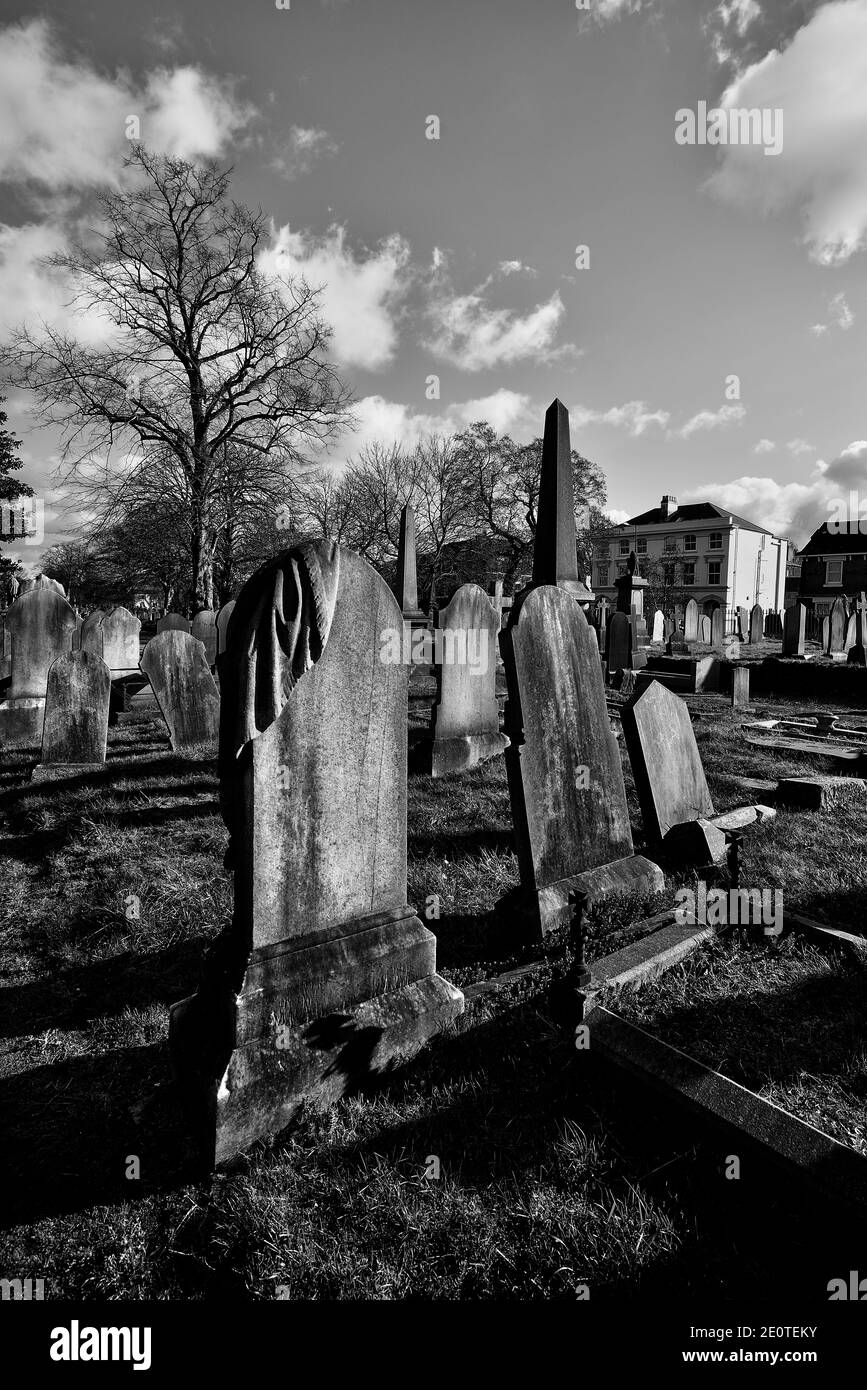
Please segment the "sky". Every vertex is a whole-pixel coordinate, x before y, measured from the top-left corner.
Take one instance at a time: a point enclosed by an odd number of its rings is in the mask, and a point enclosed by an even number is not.
[[[863,412],[867,289],[867,0],[721,0],[309,0],[188,1],[174,8],[125,0],[31,6],[3,1],[0,11],[0,335],[20,322],[71,325],[65,288],[42,264],[87,220],[95,192],[121,180],[128,116],[137,115],[145,145],[189,158],[214,157],[234,167],[233,196],[266,213],[271,232],[262,267],[323,286],[322,311],[334,330],[332,354],[356,398],[356,424],[331,451],[337,468],[371,439],[412,443],[427,431],[451,432],[481,418],[523,442],[541,433],[545,408],[557,396],[570,410],[573,444],[606,475],[611,516],[619,521],[657,504],[662,494],[714,501],[801,543],[854,490],[867,497],[867,424]],[[39,403],[12,391],[5,409],[23,443],[24,477],[45,500],[45,545],[70,536],[55,433],[38,429]],[[700,103],[720,112],[715,138],[734,108],[765,112],[766,132],[755,143],[681,143],[690,110],[700,130]],[[40,551],[20,546],[18,555],[31,570]]]

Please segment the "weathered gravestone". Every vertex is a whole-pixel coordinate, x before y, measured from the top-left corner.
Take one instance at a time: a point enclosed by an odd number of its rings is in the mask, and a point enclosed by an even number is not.
[[[725,610],[721,605],[713,609],[711,616],[711,629],[710,640],[714,646],[722,646],[725,638]]]
[[[5,615],[1,615],[0,620],[0,680],[7,680],[11,673],[11,640],[6,625]]]
[[[191,629],[191,625],[188,619],[177,613],[170,613],[165,615],[157,621],[156,628],[157,636],[166,631],[179,631],[190,633]]]
[[[219,609],[216,619],[217,641],[217,652],[218,658],[226,649],[228,624],[237,602],[233,598]]]
[[[98,629],[101,634],[102,644],[101,657],[110,670],[113,678],[130,674],[139,670],[141,620],[124,607],[118,605],[103,617]]]
[[[675,655],[689,655],[691,649],[685,638],[683,631],[675,627],[671,633],[666,643],[666,655],[670,656]]]
[[[758,604],[755,604],[750,611],[749,620],[749,640],[750,644],[758,644],[763,640],[764,632],[764,616],[762,607]]]
[[[439,611],[437,618],[437,696],[431,713],[431,770],[434,777],[464,770],[503,751],[508,740],[499,732],[499,708],[495,691],[498,624],[496,611],[481,587],[469,583],[458,589],[447,607]]]
[[[737,608],[736,613],[736,633],[739,639],[743,642],[747,641],[749,636],[749,624],[750,620],[748,610],[742,606]]]
[[[722,860],[726,851],[725,830],[733,830],[775,815],[772,807],[748,806],[716,817],[686,702],[656,681],[622,710],[623,729],[648,842],[676,862],[703,864]]]
[[[169,629],[158,634],[147,643],[140,662],[140,669],[148,678],[169,732],[173,751],[180,753],[213,744],[219,735],[219,694],[201,644],[185,631]]]
[[[830,633],[830,617],[826,615],[822,618],[821,629],[821,642],[823,651],[827,653],[829,649]]]
[[[673,617],[665,614],[663,625],[663,639],[667,642],[674,634],[676,630],[676,624]]]
[[[652,639],[653,643],[661,643],[665,637],[665,620],[662,610],[657,609],[653,616]]]
[[[700,618],[699,623],[700,639],[703,644],[710,644],[712,633],[711,617],[704,613]]]
[[[509,694],[506,710],[506,732],[512,741],[505,754],[521,876],[521,902],[536,932],[544,936],[570,919],[569,894],[572,889],[586,893],[589,901],[622,891],[659,892],[665,884],[659,868],[634,853],[619,748],[608,719],[601,668],[591,630],[582,611],[566,591],[546,585],[530,591],[501,639]]]
[[[784,615],[782,656],[792,658],[803,657],[805,652],[805,638],[807,611],[805,606],[801,603],[795,603],[786,609]]]
[[[606,666],[609,680],[615,679],[620,672],[632,668],[632,633],[628,616],[622,612],[614,612],[609,619],[606,637]]]
[[[436,940],[407,904],[406,841],[407,665],[381,661],[382,632],[401,628],[401,611],[388,587],[365,561],[328,541],[283,552],[251,578],[238,597],[222,671],[221,800],[231,835],[229,855],[235,873],[235,913],[197,995],[172,1009],[170,1039],[175,1065],[207,1158],[219,1164],[253,1142],[284,1129],[305,1102],[322,1107],[366,1076],[400,1065],[463,1010],[463,995],[436,973]]]
[[[829,654],[841,653],[845,652],[845,643],[848,624],[848,611],[845,602],[842,598],[836,598],[833,603],[830,612],[828,646],[827,650]]]
[[[76,620],[72,640],[72,651],[78,651],[81,649],[81,634],[84,621],[80,615],[76,615]]]
[[[693,643],[698,641],[699,633],[699,611],[697,602],[691,597],[686,604],[684,620],[684,639],[686,643]]]
[[[732,708],[748,708],[750,696],[750,667],[738,665],[731,668],[731,683],[730,702]]]
[[[93,653],[79,651],[58,657],[49,668],[42,742],[42,759],[31,775],[37,780],[60,776],[105,764],[112,675],[107,664]]]
[[[192,620],[191,635],[203,645],[208,665],[213,668],[215,664],[218,651],[218,637],[216,625],[216,613],[210,609],[204,609],[197,613]]]
[[[106,613],[101,609],[96,609],[84,620],[79,631],[79,650],[91,652],[102,658],[102,637],[100,625]]]
[[[408,502],[402,509],[400,520],[395,594],[400,605],[404,619],[427,623],[426,616],[419,607],[418,599],[415,520],[412,506]]]
[[[17,591],[17,597],[21,597],[26,594],[41,589],[49,589],[66,597],[64,586],[59,581],[49,578],[42,573],[34,578],[26,578],[19,581]]]
[[[545,415],[531,586],[555,586],[570,594],[578,603],[587,604],[594,599],[593,593],[579,576],[577,561],[577,543],[575,519],[574,484],[568,411],[559,399],[554,399]]]
[[[7,614],[7,622],[11,638],[11,677],[7,698],[0,706],[0,743],[37,742],[41,739],[49,668],[56,658],[70,651],[75,624],[75,611],[56,588],[46,585],[32,588],[13,603]]]

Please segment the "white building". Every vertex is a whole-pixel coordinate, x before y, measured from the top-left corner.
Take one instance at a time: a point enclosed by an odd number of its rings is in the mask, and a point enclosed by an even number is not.
[[[674,595],[681,606],[685,598],[694,597],[702,612],[709,613],[722,604],[730,620],[738,607],[751,608],[757,601],[765,611],[782,611],[785,605],[785,586],[790,543],[765,529],[708,501],[677,507],[676,497],[665,495],[660,506],[639,514],[592,542],[592,587],[597,597],[616,598],[614,579],[626,569],[629,553],[635,550],[639,569],[650,581],[649,598],[655,598],[661,606],[668,606],[662,595]]]

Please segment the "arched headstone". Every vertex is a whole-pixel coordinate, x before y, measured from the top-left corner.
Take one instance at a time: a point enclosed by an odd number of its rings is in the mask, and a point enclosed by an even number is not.
[[[169,732],[173,751],[180,753],[189,752],[215,744],[219,730],[219,694],[201,644],[188,633],[178,629],[167,629],[148,641],[139,666],[149,680]]]
[[[50,776],[55,768],[101,765],[105,763],[111,686],[111,674],[106,662],[91,653],[78,651],[58,657],[49,668],[42,742],[42,758],[40,767],[35,770],[33,777]]]
[[[191,635],[202,643],[205,650],[206,659],[210,668],[215,665],[218,652],[218,644],[216,622],[216,613],[209,608],[198,612],[193,618],[191,628]]]
[[[499,709],[495,692],[498,615],[484,591],[478,585],[468,584],[458,589],[447,606],[438,612],[435,638],[437,646],[436,655],[437,692],[431,715],[431,770],[434,777],[465,770],[503,752],[508,740],[499,732]]]
[[[179,631],[190,633],[191,629],[191,625],[188,619],[177,613],[170,613],[159,619],[156,626],[157,634],[158,635],[166,631]]]
[[[7,614],[7,623],[11,637],[11,678],[7,698],[0,706],[0,742],[32,742],[41,739],[49,669],[56,658],[70,651],[75,627],[75,611],[54,587],[38,585],[14,601]]]

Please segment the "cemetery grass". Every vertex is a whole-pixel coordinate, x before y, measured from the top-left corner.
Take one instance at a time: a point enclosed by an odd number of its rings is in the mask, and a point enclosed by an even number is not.
[[[156,722],[112,729],[106,776],[30,786],[24,777],[35,756],[7,756],[0,774],[0,843],[4,865],[0,1071],[6,1216],[0,1234],[0,1274],[13,1267],[47,1278],[55,1296],[95,1298],[270,1296],[281,1285],[294,1297],[574,1297],[582,1280],[609,1294],[640,1296],[644,1287],[714,1291],[747,1278],[763,1289],[771,1267],[786,1278],[780,1250],[798,1225],[781,1198],[774,1210],[790,1214],[775,1245],[760,1206],[756,1239],[730,1236],[731,1209],[720,1202],[715,1148],[676,1121],[628,1123],[647,1101],[626,1108],[609,1080],[576,1079],[576,1059],[548,995],[567,964],[562,941],[552,941],[538,976],[474,1008],[474,1026],[439,1041],[408,1074],[303,1122],[273,1146],[260,1146],[230,1174],[196,1180],[172,1084],[167,1049],[168,1007],[195,989],[204,951],[231,912],[231,884],[221,865],[227,837],[218,813],[215,765],[174,759]],[[463,988],[544,953],[519,941],[495,912],[498,899],[518,881],[503,760],[499,757],[461,778],[409,780],[409,899],[420,908],[437,894],[438,968]],[[786,887],[786,903],[857,932],[864,914],[857,819],[841,814],[782,817],[755,831],[744,858],[756,882]],[[738,725],[724,709],[698,702],[697,734],[719,811],[745,799],[725,781],[736,771],[755,776],[809,771],[803,759],[775,762],[739,745]],[[662,904],[636,901],[597,913],[590,920],[590,957],[606,953],[642,931],[639,918]],[[627,787],[640,850],[640,819],[626,766]],[[130,1155],[141,1158],[141,1179],[124,1177]],[[441,1179],[423,1177],[430,1155],[441,1161]],[[752,1211],[738,1211],[739,1229],[753,1231]]]
[[[867,1157],[867,1041],[863,1030],[867,989],[867,944],[856,953],[823,950],[794,933],[768,945],[734,930],[708,944],[653,984],[622,996],[611,1005],[614,1011]]]

